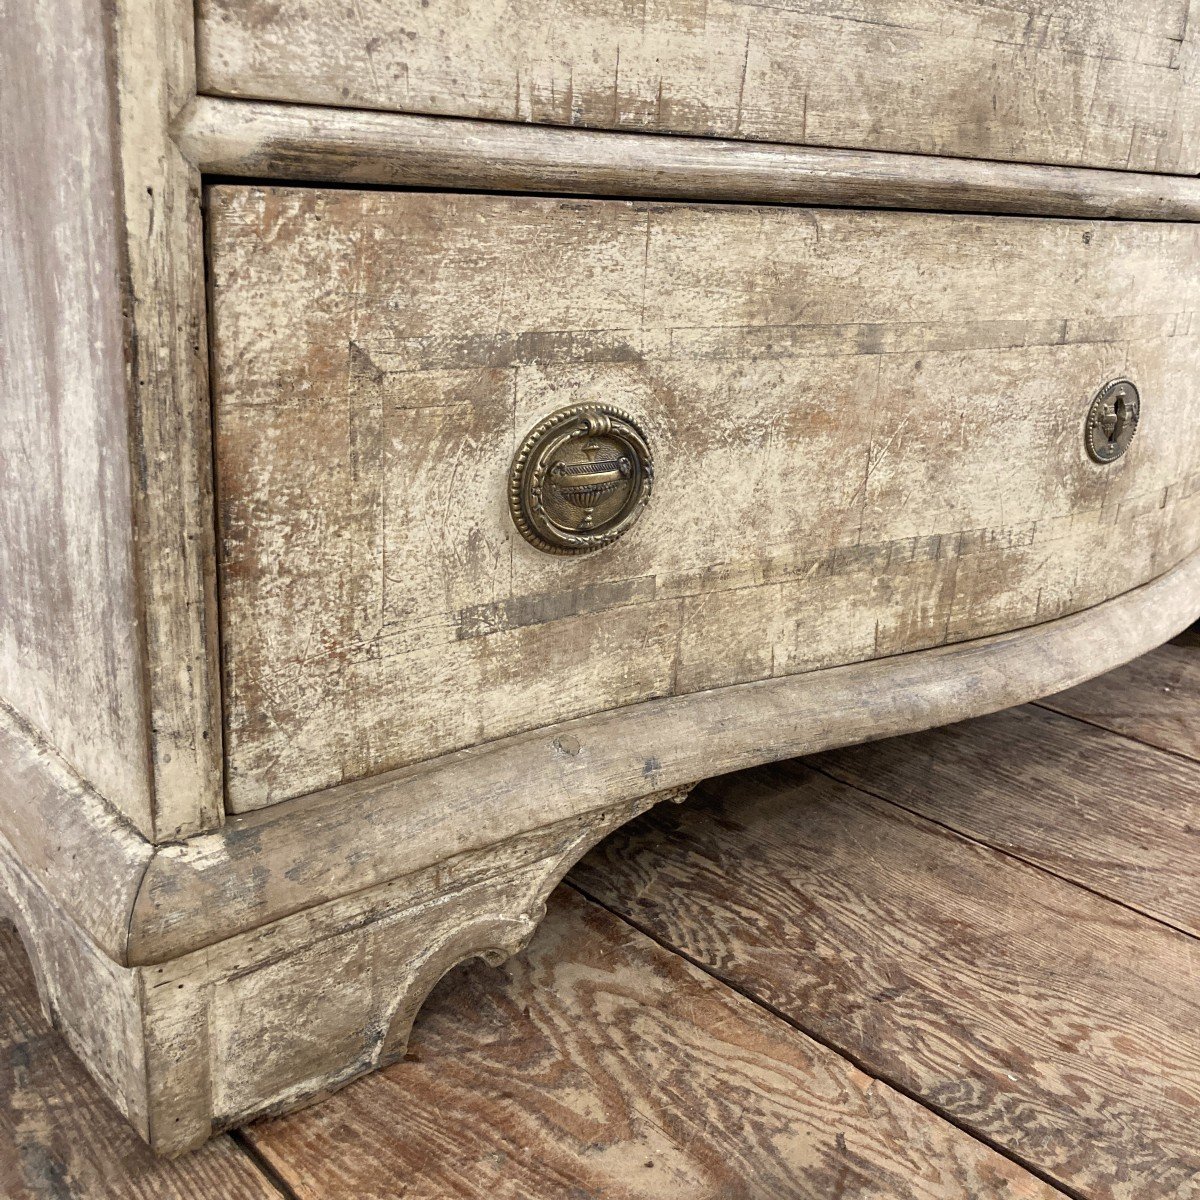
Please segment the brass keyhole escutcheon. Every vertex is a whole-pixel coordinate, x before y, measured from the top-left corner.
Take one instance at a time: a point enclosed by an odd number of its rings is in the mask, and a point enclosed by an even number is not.
[[[508,493],[510,512],[520,534],[535,547],[551,554],[574,555],[592,552],[616,541],[635,523],[650,498],[653,482],[653,458],[646,436],[633,417],[614,406],[581,404],[561,409],[539,423],[519,446],[510,470]]]
[[[1106,384],[1092,401],[1088,414],[1085,430],[1086,447],[1089,455],[1095,462],[1103,464],[1114,462],[1126,452],[1136,432],[1140,417],[1140,394],[1136,385],[1128,379],[1117,379]]]

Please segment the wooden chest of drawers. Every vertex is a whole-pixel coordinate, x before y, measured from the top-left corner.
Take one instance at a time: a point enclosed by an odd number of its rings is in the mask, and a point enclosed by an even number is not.
[[[1157,0],[1133,23],[1117,0],[1071,5],[792,4],[529,5],[520,0],[363,0],[353,8],[242,0],[42,0],[16,17],[5,56],[2,169],[5,409],[0,416],[0,900],[21,931],[49,1010],[132,1123],[161,1151],[174,1154],[247,1117],[298,1103],[399,1055],[425,993],[457,961],[509,954],[534,931],[544,898],[573,860],[620,821],[723,770],[974,715],[1072,685],[1166,639],[1200,614],[1200,180],[1200,101],[1186,0]]]

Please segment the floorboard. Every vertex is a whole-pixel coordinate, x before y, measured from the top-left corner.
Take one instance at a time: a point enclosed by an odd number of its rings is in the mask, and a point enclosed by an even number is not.
[[[1200,634],[1188,634],[1106,675],[1040,702],[1042,706],[1195,760],[1200,760],[1200,655],[1196,651],[1200,643]]]
[[[6,1200],[277,1200],[281,1195],[229,1137],[218,1138],[193,1154],[175,1161],[157,1160],[95,1086],[64,1041],[48,1024],[39,1006],[28,961],[13,927],[0,923],[0,1195]]]
[[[809,763],[836,778],[1039,866],[1188,932],[1200,935],[1200,763],[1161,751],[1090,724],[1031,705],[909,737],[891,739],[816,756]],[[1200,723],[1200,692],[1191,705],[1192,718]]]
[[[571,876],[586,893],[797,1023],[819,1040],[1050,1177],[1071,1194],[1104,1200],[1195,1199],[1200,1181],[1200,942],[796,763],[714,780],[682,809],[656,812],[612,836]]]
[[[246,1133],[299,1198],[376,1198],[592,1198],[813,1198],[1045,1197],[1057,1193],[1004,1158],[637,933],[629,925],[562,888],[529,949],[498,970],[475,965],[451,974],[427,1004],[415,1030],[409,1060],[354,1084],[319,1106],[249,1128]]]

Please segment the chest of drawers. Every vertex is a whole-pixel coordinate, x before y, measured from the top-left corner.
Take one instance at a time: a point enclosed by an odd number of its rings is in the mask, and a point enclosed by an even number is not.
[[[4,53],[3,209],[4,397],[0,443],[0,903],[22,932],[47,1008],[112,1098],[156,1149],[175,1154],[252,1115],[297,1104],[401,1055],[417,1007],[445,970],[474,955],[499,960],[532,935],[546,894],[576,858],[622,820],[728,769],[971,716],[1072,685],[1168,638],[1200,614],[1200,45],[1183,0],[1157,0],[1132,23],[1123,4],[851,3],[532,6],[521,0],[364,0],[344,10],[284,0],[41,0],[16,16]]]

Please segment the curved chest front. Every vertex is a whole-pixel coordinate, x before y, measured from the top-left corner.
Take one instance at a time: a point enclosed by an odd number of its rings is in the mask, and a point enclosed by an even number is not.
[[[587,713],[957,642],[1040,623],[1091,606],[1162,574],[1196,547],[1200,496],[1200,277],[1178,267],[1200,259],[1200,226],[1176,224],[219,185],[208,193],[228,802],[237,812]],[[570,409],[623,412],[644,436],[654,474],[648,500],[617,538],[590,553],[560,553],[517,530],[510,496],[514,454],[548,416]],[[622,442],[592,441],[569,501],[621,487]],[[1109,405],[1087,429],[1094,399],[1108,383],[1122,384],[1141,414]]]

